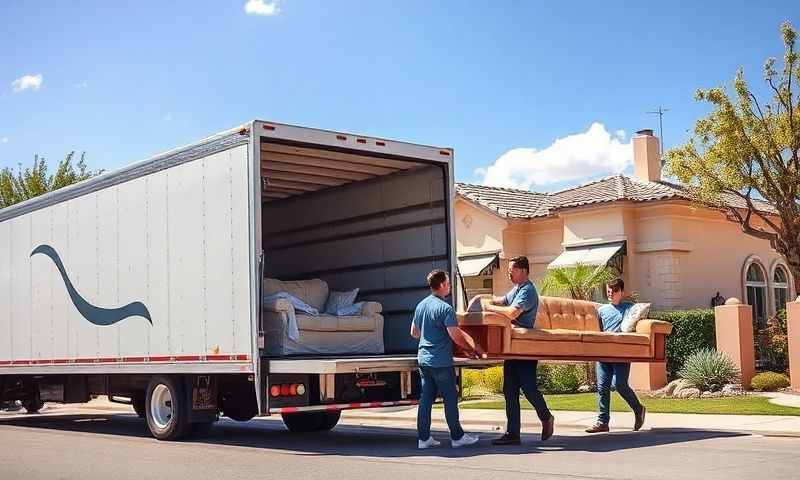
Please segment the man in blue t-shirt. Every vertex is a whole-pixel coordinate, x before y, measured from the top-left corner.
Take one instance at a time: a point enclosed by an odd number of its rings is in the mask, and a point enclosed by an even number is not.
[[[418,448],[423,449],[437,446],[441,443],[433,439],[430,433],[432,407],[438,390],[443,399],[446,419],[450,433],[452,448],[475,444],[479,440],[478,436],[465,433],[460,425],[458,409],[458,395],[453,364],[453,342],[474,355],[479,357],[483,352],[470,336],[458,327],[453,307],[443,299],[450,294],[451,286],[447,274],[441,270],[434,270],[428,275],[427,280],[432,293],[420,302],[415,309],[411,330],[411,335],[419,340],[418,351],[418,361],[421,377],[421,392],[418,409]]]
[[[597,362],[596,370],[597,374],[598,408],[599,412],[597,423],[586,429],[587,433],[609,432],[610,408],[610,389],[613,381],[614,388],[632,409],[635,415],[634,430],[638,431],[644,423],[646,408],[641,404],[636,395],[629,385],[630,363],[602,362]],[[600,306],[598,309],[603,331],[612,332],[621,332],[621,324],[626,311],[630,308],[632,304],[621,302],[624,297],[624,282],[622,278],[616,278],[607,284],[606,289],[607,296],[610,303]]]
[[[521,443],[520,389],[524,393],[529,402],[533,405],[542,424],[541,440],[546,440],[552,436],[554,428],[554,419],[537,384],[538,360],[505,360],[503,370],[504,376],[503,391],[505,399],[507,420],[507,429],[504,435],[492,441],[493,445],[517,445]],[[492,305],[486,305],[483,310],[501,314],[507,317],[514,326],[533,330],[539,303],[538,294],[535,287],[529,278],[529,261],[523,255],[510,259],[508,269],[509,280],[515,285],[507,295],[492,297]]]

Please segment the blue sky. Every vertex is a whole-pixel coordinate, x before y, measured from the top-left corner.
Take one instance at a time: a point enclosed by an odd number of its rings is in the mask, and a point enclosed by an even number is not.
[[[695,88],[729,83],[738,67],[744,67],[748,79],[761,90],[761,68],[766,57],[783,54],[778,25],[787,19],[800,28],[800,8],[796,1],[744,2],[544,2],[522,1],[485,2],[253,0],[257,11],[246,12],[246,0],[216,1],[61,2],[12,0],[0,3],[0,167],[30,164],[37,153],[55,162],[71,150],[86,151],[90,167],[112,169],[257,118],[456,148],[456,180],[549,190],[630,168],[630,135],[641,128],[658,128],[657,118],[644,112],[661,105],[671,109],[665,116],[666,147],[684,141],[694,121],[707,110],[692,99]]]

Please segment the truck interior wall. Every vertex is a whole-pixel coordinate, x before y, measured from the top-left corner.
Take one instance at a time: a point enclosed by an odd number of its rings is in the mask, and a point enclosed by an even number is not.
[[[411,353],[416,351],[416,342],[409,334],[409,323],[416,303],[428,294],[426,276],[434,268],[449,269],[449,241],[447,232],[446,177],[443,167],[421,165],[420,168],[287,199],[265,203],[262,209],[264,248],[266,257],[265,272],[267,277],[288,280],[320,278],[328,282],[330,289],[338,291],[360,288],[359,301],[375,301],[383,304],[385,353]]]

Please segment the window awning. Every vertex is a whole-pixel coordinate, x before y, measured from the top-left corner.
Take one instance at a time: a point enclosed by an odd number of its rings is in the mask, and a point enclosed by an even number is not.
[[[569,247],[547,266],[550,268],[556,268],[573,267],[578,264],[598,266],[611,264],[621,271],[621,256],[624,252],[625,242],[617,242],[577,247]]]
[[[492,268],[499,268],[499,253],[495,252],[495,253],[484,254],[465,256],[459,257],[458,264],[459,271],[462,277],[469,277],[481,275],[490,275],[492,272]]]

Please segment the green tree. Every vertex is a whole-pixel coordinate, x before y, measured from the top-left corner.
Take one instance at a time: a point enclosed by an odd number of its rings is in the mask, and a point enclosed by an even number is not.
[[[74,152],[70,152],[58,165],[55,174],[48,176],[48,165],[43,157],[35,156],[33,167],[24,169],[19,165],[16,173],[7,167],[0,171],[0,208],[4,208],[75,183],[85,180],[102,173],[102,170],[96,171],[88,170],[85,161],[85,153],[83,153],[77,163],[73,165]]]
[[[545,275],[539,282],[539,289],[544,295],[553,296],[568,296],[573,299],[584,300],[594,300],[593,292],[598,288],[603,288],[606,283],[617,276],[616,269],[603,265],[599,266],[579,264],[572,267],[565,267],[548,269]]]
[[[667,171],[684,183],[695,203],[724,211],[729,219],[740,224],[744,233],[770,242],[772,247],[785,258],[800,292],[800,147],[800,104],[794,90],[800,79],[800,68],[795,50],[796,31],[787,21],[781,27],[784,48],[783,65],[778,72],[775,58],[769,58],[764,67],[764,79],[769,99],[759,101],[745,80],[741,68],[734,77],[732,96],[722,87],[697,90],[696,100],[710,103],[712,112],[696,122],[693,135],[687,143],[667,152]]]

